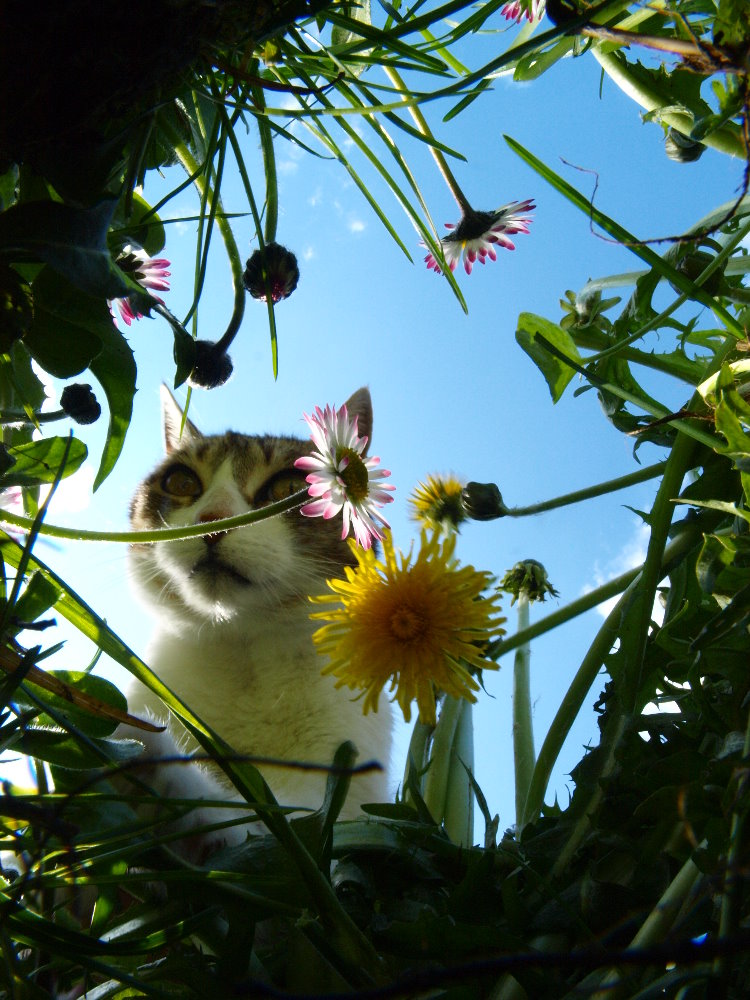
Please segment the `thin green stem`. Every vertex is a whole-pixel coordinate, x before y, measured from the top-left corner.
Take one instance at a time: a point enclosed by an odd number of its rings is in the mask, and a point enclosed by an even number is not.
[[[659,462],[626,475],[575,491],[535,504],[506,508],[504,514],[508,516],[519,517],[533,515],[581,502],[585,500],[630,487],[657,477],[663,473],[666,462]]]
[[[512,727],[514,759],[516,828],[519,834],[523,826],[525,807],[535,763],[530,690],[530,645],[526,641],[517,648],[514,662],[512,704]],[[518,632],[529,628],[529,600],[522,592],[518,599]]]
[[[243,267],[239,251],[229,220],[223,210],[218,193],[215,198],[216,211],[215,221],[221,235],[230,264],[234,294],[233,311],[226,329],[219,342],[222,349],[226,349],[238,331],[244,316],[246,296],[243,281]],[[177,140],[174,145],[174,152],[186,172],[193,177],[193,182],[202,198],[206,196],[208,182],[197,161],[184,143]],[[172,138],[177,139],[176,135]]]
[[[449,189],[463,213],[471,212],[472,208],[451,170],[442,152],[434,145],[430,145],[430,151]],[[430,128],[418,105],[410,104],[408,108],[410,114],[421,134],[428,140],[434,139]],[[400,94],[408,93],[408,89],[397,70],[393,66],[384,65],[383,70]]]
[[[309,495],[305,489],[266,507],[239,515],[215,521],[176,528],[159,529],[147,531],[127,531],[117,532],[97,531],[65,527],[44,523],[38,526],[38,533],[52,537],[79,541],[123,543],[127,544],[175,541],[238,528],[259,522],[297,508],[308,499]],[[31,531],[35,526],[34,520],[13,513],[0,507],[0,524],[8,524],[26,531]]]

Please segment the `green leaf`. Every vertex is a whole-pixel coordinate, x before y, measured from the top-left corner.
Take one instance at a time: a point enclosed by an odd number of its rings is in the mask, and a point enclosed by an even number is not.
[[[88,736],[97,738],[109,736],[120,725],[117,721],[94,714],[77,705],[73,705],[62,696],[45,690],[42,694],[38,694],[39,689],[35,687],[35,694],[57,714],[63,716]],[[49,676],[93,698],[122,712],[127,712],[127,700],[113,683],[101,677],[80,671],[56,670],[48,672]],[[38,709],[37,700],[30,697],[20,688],[13,700],[23,709]],[[41,726],[58,726],[57,720],[53,716],[41,713],[34,722]],[[101,759],[97,758],[96,763],[101,763]]]
[[[561,352],[579,365],[582,359],[573,340],[568,333],[559,326],[541,317],[531,313],[523,313],[519,316],[516,334],[516,339],[520,346],[531,358],[540,370],[547,382],[553,401],[557,403],[575,373],[574,369],[550,353],[537,339],[539,334]]]
[[[107,298],[116,298],[126,290],[112,260],[107,244],[107,234],[116,203],[116,199],[108,199],[90,208],[78,208],[51,201],[33,201],[14,205],[0,216],[0,253],[13,259],[44,261],[80,289]]]
[[[28,729],[14,746],[14,750],[18,750],[30,756],[69,770],[86,770],[102,766],[106,760],[123,763],[136,758],[143,751],[143,745],[135,740],[112,740],[96,739],[91,741],[92,746],[88,746],[74,736],[54,730],[46,729]]]
[[[110,414],[106,440],[98,471],[93,486],[94,491],[102,484],[114,467],[122,449],[132,414],[133,399],[135,395],[137,371],[133,353],[125,339],[114,324],[110,323],[99,354],[92,361],[90,369],[101,385],[107,398]]]
[[[44,268],[33,283],[35,310],[34,321],[24,337],[24,345],[36,362],[46,371],[59,378],[70,378],[85,370],[101,348],[101,338],[113,324],[103,299],[97,299],[77,289],[50,268]]]
[[[41,483],[50,483],[55,479],[66,450],[70,445],[67,461],[62,474],[63,478],[72,474],[81,466],[87,455],[86,446],[79,439],[56,436],[10,447],[7,452],[15,459],[14,465],[0,478],[0,488],[4,489],[11,486],[34,487]]]
[[[23,592],[17,601],[13,613],[14,617],[25,624],[33,622],[52,607],[60,596],[61,592],[54,584],[40,572],[36,571],[31,575]]]

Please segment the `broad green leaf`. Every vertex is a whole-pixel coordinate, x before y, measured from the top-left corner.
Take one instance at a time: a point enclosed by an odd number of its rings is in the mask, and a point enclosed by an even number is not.
[[[574,342],[568,333],[559,326],[539,316],[529,313],[523,313],[519,316],[516,334],[516,339],[520,346],[531,358],[540,370],[547,382],[553,401],[558,402],[575,373],[574,369],[549,352],[538,340],[539,335],[579,365],[582,360]]]
[[[127,712],[127,700],[114,684],[100,676],[80,671],[56,670],[47,672],[49,676],[93,698],[122,712]],[[69,721],[88,736],[97,738],[109,736],[119,725],[118,721],[100,716],[87,711],[79,705],[73,705],[63,697],[45,690],[40,696],[40,700]],[[13,700],[23,709],[38,709],[37,701],[26,696],[20,688]],[[58,726],[57,722],[53,716],[43,713],[34,721],[41,726]]]
[[[87,456],[86,446],[79,439],[56,436],[9,447],[8,452],[16,460],[11,468],[0,478],[0,488],[4,489],[13,486],[32,487],[42,483],[51,483],[55,478],[68,446],[69,450],[66,464],[62,473],[63,477],[69,476],[78,469]]]
[[[91,208],[77,208],[51,201],[35,201],[16,204],[0,215],[0,250],[7,256],[24,260],[44,261],[69,280],[74,286],[91,294],[114,299],[125,290],[118,272],[113,264],[107,244],[107,234],[116,203],[115,199],[108,199]]]

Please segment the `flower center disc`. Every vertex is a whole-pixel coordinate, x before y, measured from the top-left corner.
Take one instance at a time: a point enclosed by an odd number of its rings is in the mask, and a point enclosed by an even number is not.
[[[393,636],[399,640],[405,642],[419,639],[422,635],[424,631],[424,622],[421,616],[408,607],[401,607],[394,611],[390,620],[390,626]]]
[[[337,466],[344,457],[348,460],[345,468],[337,473],[345,487],[349,498],[355,502],[364,500],[368,496],[369,488],[369,480],[368,471],[359,454],[353,449],[347,447],[338,449],[336,456]]]

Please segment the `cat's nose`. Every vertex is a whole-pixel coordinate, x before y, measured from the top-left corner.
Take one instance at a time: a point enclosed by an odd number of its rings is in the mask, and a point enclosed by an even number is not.
[[[225,518],[231,516],[228,511],[208,510],[200,513],[197,519],[198,523],[207,523]],[[221,540],[227,533],[226,531],[217,531],[202,536],[204,541],[210,548]]]

